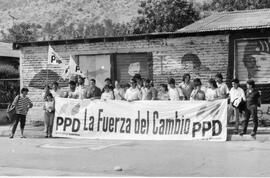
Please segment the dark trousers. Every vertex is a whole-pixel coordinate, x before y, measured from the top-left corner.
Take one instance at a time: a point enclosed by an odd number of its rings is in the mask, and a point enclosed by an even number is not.
[[[12,128],[12,134],[14,135],[15,134],[18,123],[20,122],[20,126],[21,130],[23,130],[25,126],[26,119],[26,115],[16,114],[15,120]]]
[[[245,110],[245,114],[246,118],[244,125],[244,130],[242,131],[246,133],[249,121],[251,115],[253,115],[253,121],[254,125],[253,132],[257,133],[255,132],[257,132],[258,124],[257,108],[257,106],[255,105],[251,105],[253,106],[247,106]]]

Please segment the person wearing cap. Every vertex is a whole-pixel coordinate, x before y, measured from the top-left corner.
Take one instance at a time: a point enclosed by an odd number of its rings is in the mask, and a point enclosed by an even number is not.
[[[131,84],[130,88],[128,88],[125,94],[125,99],[130,102],[132,101],[141,100],[142,96],[141,98],[141,91],[137,88],[136,84],[138,83],[136,81],[133,77],[130,81],[130,86]]]
[[[239,80],[236,78],[232,80],[232,87],[229,93],[230,104],[229,108],[230,106],[228,117],[230,120],[233,116],[233,112],[234,113],[235,119],[235,129],[234,133],[237,134],[238,134],[239,130],[239,113],[243,113],[242,112],[241,106],[243,105],[242,103],[246,101],[245,93],[243,89],[240,87],[239,86]]]
[[[70,88],[68,92],[67,93],[67,97],[69,98],[78,99],[79,97],[79,95],[76,91],[76,85],[75,81],[70,81],[69,84]]]
[[[260,94],[255,88],[255,81],[253,80],[248,80],[247,83],[246,99],[246,103],[245,116],[246,116],[243,130],[240,134],[241,135],[246,134],[249,120],[251,115],[253,115],[253,120],[254,126],[253,130],[251,134],[251,136],[255,136],[257,131],[258,124],[257,107],[260,107]]]
[[[84,85],[85,78],[81,76],[78,76],[78,86],[76,88],[76,93],[78,94],[78,98],[81,99],[85,99],[86,97],[86,87]]]
[[[146,79],[144,82],[144,86],[141,88],[142,96],[142,100],[156,100],[157,98],[157,91],[152,85],[151,87],[151,83],[150,79]]]
[[[57,81],[54,81],[52,85],[52,90],[51,88],[50,92],[53,96],[54,97],[61,97],[62,94],[60,89],[59,86],[59,85]]]
[[[181,89],[181,88],[176,87],[175,83],[175,79],[173,78],[169,78],[168,83],[168,92],[170,100],[175,100],[173,101],[180,100],[184,100],[184,95]]]
[[[95,79],[91,79],[89,83],[89,86],[86,90],[86,98],[95,99],[100,99],[101,95],[101,91],[100,88],[96,87],[96,81]]]
[[[221,73],[217,73],[215,77],[215,79],[217,86],[218,99],[223,99],[228,98],[229,94],[229,90],[227,85],[223,82],[223,77]]]

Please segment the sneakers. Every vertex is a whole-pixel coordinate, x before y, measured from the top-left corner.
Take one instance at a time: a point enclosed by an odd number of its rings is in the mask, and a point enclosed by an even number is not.
[[[11,139],[15,137],[13,136],[12,134],[9,138]]]

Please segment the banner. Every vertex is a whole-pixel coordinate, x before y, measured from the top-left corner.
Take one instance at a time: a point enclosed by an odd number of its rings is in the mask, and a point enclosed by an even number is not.
[[[113,100],[109,101],[91,100],[86,99],[82,100],[77,99],[55,98],[56,102],[56,110],[53,129],[53,136],[58,137],[84,138],[101,139],[122,139],[145,140],[199,140],[226,141],[227,135],[227,99],[212,101],[138,101],[132,102]]]
[[[63,63],[61,57],[55,52],[53,48],[49,45],[48,50],[48,64],[58,64],[58,65]]]

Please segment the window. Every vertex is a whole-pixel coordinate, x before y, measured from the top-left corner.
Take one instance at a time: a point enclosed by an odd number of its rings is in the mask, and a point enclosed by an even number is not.
[[[11,103],[17,94],[19,94],[20,87],[19,70],[19,59],[17,59],[1,57],[0,60],[0,109],[4,109],[7,108],[8,103]]]
[[[79,66],[82,72],[87,74],[89,80],[93,78],[94,79],[96,80],[96,86],[100,88],[103,88],[104,84],[104,80],[108,77],[111,77],[111,66],[110,55],[81,55],[83,56],[79,56]]]

